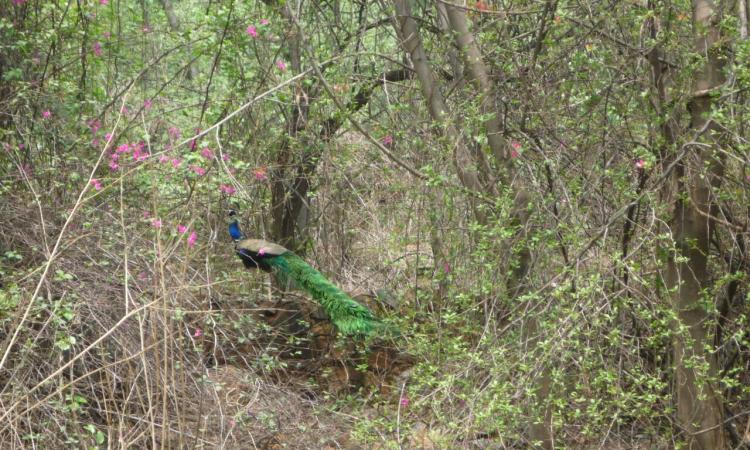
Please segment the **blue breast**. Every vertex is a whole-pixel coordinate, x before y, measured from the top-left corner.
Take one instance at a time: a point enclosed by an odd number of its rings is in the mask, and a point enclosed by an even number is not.
[[[229,233],[231,236],[233,240],[238,240],[242,238],[243,237],[242,233],[240,229],[239,222],[236,220],[229,225]]]

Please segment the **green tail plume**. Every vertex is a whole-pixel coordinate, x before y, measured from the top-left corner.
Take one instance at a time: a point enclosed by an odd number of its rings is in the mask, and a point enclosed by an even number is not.
[[[290,252],[266,259],[280,283],[287,286],[296,287],[307,291],[324,309],[332,322],[341,333],[348,335],[370,335],[379,330],[385,330],[384,324],[377,319],[370,310],[353,299],[333,284],[320,273],[295,254]]]

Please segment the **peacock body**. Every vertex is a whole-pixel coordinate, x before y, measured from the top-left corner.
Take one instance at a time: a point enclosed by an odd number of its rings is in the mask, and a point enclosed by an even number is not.
[[[282,285],[307,291],[322,307],[336,328],[345,335],[371,335],[378,330],[384,330],[383,325],[368,308],[354,300],[296,254],[280,245],[259,239],[246,239],[241,231],[236,217],[229,227],[230,234],[235,241],[236,253],[247,268],[262,270],[273,274]]]

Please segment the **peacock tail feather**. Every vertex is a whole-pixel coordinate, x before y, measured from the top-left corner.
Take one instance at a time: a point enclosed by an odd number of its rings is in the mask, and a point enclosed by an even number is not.
[[[235,211],[230,211],[229,216],[231,220],[228,230],[235,243],[236,253],[248,269],[257,269],[273,273],[280,284],[287,289],[301,289],[307,291],[323,308],[336,328],[342,333],[348,335],[362,335],[371,336],[375,333],[397,336],[398,332],[388,327],[375,317],[370,310],[353,299],[332,283],[318,271],[292,252],[280,245],[260,239],[249,239],[244,237]]]
[[[383,329],[383,324],[374,316],[370,310],[353,299],[333,284],[318,271],[292,252],[287,252],[281,255],[266,259],[280,283],[287,285],[292,282],[297,287],[305,290],[323,307],[331,321],[341,333],[348,335],[370,335],[377,330]]]

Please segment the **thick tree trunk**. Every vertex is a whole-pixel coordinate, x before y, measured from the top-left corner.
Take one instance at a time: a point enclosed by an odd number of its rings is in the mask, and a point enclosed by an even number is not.
[[[716,144],[714,132],[720,129],[709,122],[713,102],[712,91],[724,82],[720,43],[719,17],[711,0],[693,0],[693,20],[696,52],[706,58],[704,67],[695,74],[693,97],[689,104],[692,130],[702,133],[713,147],[695,146],[678,173],[679,193],[689,195],[679,195],[671,224],[671,231],[677,252],[668,262],[667,283],[672,291],[672,303],[677,320],[674,348],[676,400],[678,424],[685,433],[689,449],[711,450],[725,448],[722,399],[715,378],[718,373],[716,357],[710,350],[712,330],[716,325],[705,298],[710,282],[708,267],[709,240],[714,224],[712,217],[712,191],[720,184],[723,173],[723,160],[713,148]]]

